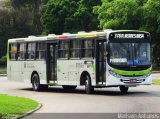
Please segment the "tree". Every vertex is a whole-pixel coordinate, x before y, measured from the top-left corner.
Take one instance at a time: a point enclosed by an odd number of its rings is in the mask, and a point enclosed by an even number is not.
[[[29,13],[26,16],[30,15],[29,16],[30,20],[31,18],[31,22],[32,26],[30,28],[31,33],[34,35],[39,35],[41,33],[42,29],[41,21],[40,20],[41,4],[46,2],[47,1],[49,0],[11,0],[12,5],[14,9],[14,11],[17,11],[23,13]],[[24,16],[26,15],[24,14],[23,14]],[[29,22],[29,19],[28,20]]]
[[[98,0],[88,0],[90,1],[82,0],[71,0],[73,1],[67,0],[50,0],[46,3],[48,4],[43,5],[42,11],[42,15],[41,20],[43,25],[44,31],[44,33],[48,34],[49,33],[53,33],[60,34],[64,32],[76,32],[80,30],[85,30],[87,31],[92,29],[96,29],[98,25],[98,20],[95,14],[92,13],[93,6],[99,4]]]
[[[94,7],[94,13],[98,14],[98,18],[100,21],[100,28],[106,29],[139,29],[140,25],[141,25],[142,15],[143,14],[142,9],[138,0],[102,0],[102,4],[103,5]]]
[[[160,60],[160,52],[159,54],[160,46],[160,1],[158,0],[149,0],[144,4],[143,9],[143,15],[144,17],[143,24],[142,24],[140,29],[149,31],[152,35],[152,43],[154,44],[153,47],[153,62],[156,63],[157,66],[159,66]]]
[[[97,18],[98,17],[97,15],[93,13],[93,7],[97,5],[99,5],[102,3],[98,0],[81,0],[77,3],[78,5],[78,7],[75,13],[74,12],[74,17],[77,24],[78,22],[77,30],[81,30],[88,31],[96,30],[98,29],[99,21]]]
[[[29,35],[37,35],[41,34],[42,30],[41,21],[40,22],[41,5],[42,3],[46,3],[48,1],[46,0],[4,0],[0,1],[0,57],[6,54],[6,52],[7,40],[11,38],[20,37],[26,37]]]
[[[72,1],[66,0],[60,1],[62,0],[49,0],[47,4],[43,6],[42,11],[42,15],[41,20],[43,25],[44,31],[44,32],[48,34],[49,33],[54,33],[59,34],[63,32],[65,28],[63,28],[67,25],[65,24],[71,24],[71,23],[73,20],[73,16],[70,15],[73,14],[77,7],[77,6],[76,2],[78,2],[74,0]],[[72,23],[71,28],[73,25]]]
[[[12,14],[11,5],[9,0],[3,0],[2,2],[1,0],[0,7],[0,57],[6,54],[7,41],[8,37],[8,36],[12,35],[10,34],[11,28],[11,24],[12,24],[10,20],[12,16],[10,15]]]
[[[160,1],[158,0],[149,0],[144,4],[143,9],[144,17],[144,21],[142,25],[142,29],[144,29],[153,33],[159,33],[160,31],[160,24],[159,26],[160,22]]]

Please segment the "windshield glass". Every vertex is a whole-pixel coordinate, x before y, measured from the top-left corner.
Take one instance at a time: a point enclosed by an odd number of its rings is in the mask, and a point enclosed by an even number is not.
[[[130,65],[134,66],[139,65],[150,65],[150,44],[148,43],[125,43],[117,42],[119,43],[115,42],[117,43],[110,43],[110,51],[109,56],[110,54],[109,60],[110,64],[117,65]]]

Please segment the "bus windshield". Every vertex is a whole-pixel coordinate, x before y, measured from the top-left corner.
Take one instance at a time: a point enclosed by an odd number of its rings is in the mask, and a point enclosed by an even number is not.
[[[110,43],[110,48],[109,59],[109,63],[113,65],[126,66],[131,66],[150,65],[150,43],[141,43],[143,42],[130,43],[114,42],[115,43]]]

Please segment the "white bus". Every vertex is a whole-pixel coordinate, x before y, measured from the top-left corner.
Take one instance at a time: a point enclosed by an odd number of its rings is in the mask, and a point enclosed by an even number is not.
[[[27,38],[17,38],[8,40],[8,50],[7,55],[8,59],[7,64],[7,75],[9,80],[13,80],[23,82],[27,82],[32,83],[33,89],[36,91],[43,89],[48,88],[48,86],[63,86],[64,89],[74,89],[78,86],[85,86],[86,93],[92,93],[94,90],[94,88],[109,87],[120,87],[120,91],[123,93],[127,92],[129,87],[135,87],[141,85],[150,85],[152,81],[151,76],[151,69],[150,46],[150,42],[151,40],[150,35],[148,32],[129,30],[105,30],[100,32],[96,31],[88,33],[84,32],[80,32],[76,34],[72,34],[66,33],[62,35],[56,35],[52,34],[44,37],[40,37],[30,36]]]

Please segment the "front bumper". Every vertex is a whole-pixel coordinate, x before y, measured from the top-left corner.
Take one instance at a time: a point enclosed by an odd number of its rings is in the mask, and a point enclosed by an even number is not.
[[[112,75],[108,75],[110,76],[106,77],[106,86],[121,86],[119,85],[131,86],[146,85],[151,85],[152,83],[152,75],[150,75],[146,77],[122,77],[118,78]],[[135,80],[137,81],[132,81]]]

